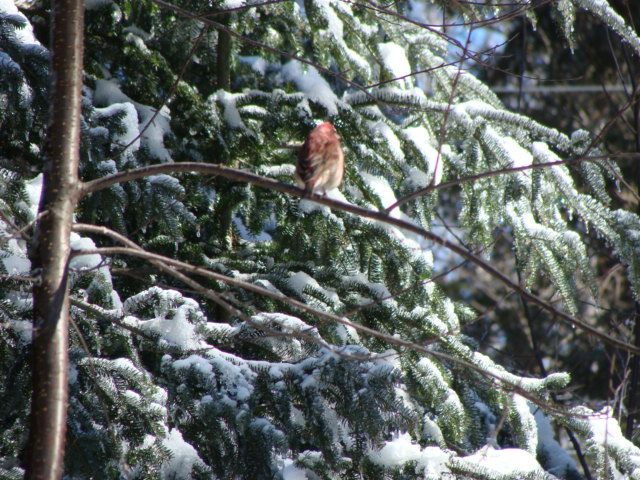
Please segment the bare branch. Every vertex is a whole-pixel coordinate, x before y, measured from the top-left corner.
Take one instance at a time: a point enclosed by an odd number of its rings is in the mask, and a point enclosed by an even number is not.
[[[102,234],[117,238],[129,247],[108,247],[74,252],[74,255],[86,255],[91,253],[105,255],[124,254],[147,259],[159,268],[161,263],[171,268],[171,272],[164,268],[163,270],[181,280],[185,278],[189,280],[188,285],[199,293],[211,298],[212,291],[201,286],[178,271],[184,271],[239,287],[282,302],[304,311],[311,313],[321,318],[351,327],[361,332],[383,339],[388,342],[401,346],[410,347],[411,342],[401,341],[390,336],[348,320],[340,316],[319,310],[305,303],[282,294],[248,282],[214,272],[210,270],[146,251],[132,242],[107,228],[86,224],[75,224],[73,230]],[[219,297],[219,293],[213,295]],[[209,291],[204,293],[203,289]]]
[[[195,274],[227,282],[290,304],[315,315],[355,329],[361,332],[381,339],[390,344],[405,349],[414,350],[475,372],[479,373],[484,377],[491,378],[500,382],[505,391],[515,392],[534,403],[540,405],[544,405],[545,410],[557,414],[566,415],[565,411],[549,404],[542,399],[521,388],[518,384],[505,379],[494,373],[463,359],[438,351],[430,350],[426,345],[408,341],[364,326],[347,320],[343,317],[316,309],[302,302],[253,284],[245,282],[210,271],[206,269],[148,252],[140,248],[116,247],[107,247],[73,252],[75,256],[94,254],[124,254],[149,259],[153,264],[166,263],[176,274],[178,269],[188,271]],[[108,228],[85,224],[76,224],[74,230],[106,234],[113,237],[122,237]],[[201,286],[195,288],[191,280],[190,287],[198,291],[208,290]]]
[[[274,190],[300,197],[304,197],[334,209],[350,213],[360,217],[373,219],[411,232],[421,236],[426,239],[443,246],[479,267],[526,299],[542,308],[553,316],[590,333],[606,342],[628,351],[640,353],[640,348],[611,337],[588,324],[572,316],[557,309],[543,299],[531,293],[491,265],[463,247],[445,239],[413,223],[392,217],[385,212],[376,211],[324,197],[317,195],[306,197],[305,191],[292,185],[286,184],[247,172],[222,166],[189,162],[180,163],[164,164],[142,167],[88,182],[83,187],[83,194],[90,193],[124,181],[128,181],[151,175],[182,172],[196,172],[211,175],[218,175],[238,181],[249,183],[268,189]]]

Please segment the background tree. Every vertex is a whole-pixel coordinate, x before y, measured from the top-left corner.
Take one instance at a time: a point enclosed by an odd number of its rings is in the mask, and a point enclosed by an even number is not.
[[[638,211],[637,187],[640,170],[636,153],[640,152],[638,85],[640,63],[628,42],[612,33],[607,23],[580,9],[576,10],[574,28],[564,35],[558,35],[558,21],[561,2],[542,5],[532,12],[533,24],[522,17],[500,27],[507,40],[503,54],[493,58],[495,68],[485,69],[480,73],[510,108],[561,131],[587,130],[597,146],[615,154],[622,174],[616,181],[623,188],[609,188],[612,205],[634,212]],[[558,368],[572,373],[575,378],[591,378],[590,382],[578,383],[579,395],[594,398],[607,398],[617,403],[626,399],[628,412],[636,412],[637,361],[606,348],[590,348],[590,340],[576,332],[556,324],[553,335],[572,345],[582,343],[581,347],[559,351],[552,342],[538,343],[539,357],[554,358]],[[603,247],[596,235],[592,235],[588,243],[592,265],[599,274],[599,301],[592,313],[603,328],[630,336],[631,321],[637,314],[636,297],[627,282],[614,251]],[[611,7],[631,26],[637,25],[640,11],[628,2],[611,1]],[[521,340],[521,331],[531,328],[521,323],[518,328],[505,328],[514,352],[529,348]],[[633,414],[627,417],[627,437],[633,433]],[[540,324],[532,334],[540,338],[548,327]],[[589,185],[579,185],[584,192],[590,193]],[[525,361],[522,368],[529,368],[534,362]],[[519,324],[509,315],[512,326]]]
[[[83,186],[70,243],[71,335],[66,470],[68,477],[131,478],[435,478],[534,478],[636,475],[638,449],[621,435],[612,410],[575,394],[572,409],[555,399],[554,392],[569,396],[569,374],[531,372],[516,361],[507,343],[526,317],[531,330],[551,331],[550,346],[566,324],[580,333],[554,351],[533,348],[543,368],[553,371],[552,352],[569,364],[568,350],[585,349],[585,337],[606,345],[622,359],[638,350],[629,342],[630,330],[609,331],[600,320],[599,270],[592,265],[592,252],[612,248],[630,292],[638,292],[638,216],[612,202],[609,194],[624,174],[585,130],[562,132],[507,110],[494,93],[464,68],[472,61],[487,63],[471,34],[501,19],[528,12],[530,6],[457,5],[437,27],[427,21],[434,11],[416,3],[388,5],[331,1],[227,3],[211,7],[188,1],[173,4],[157,1],[88,2],[80,171]],[[43,275],[25,256],[37,212],[48,105],[48,48],[45,33],[50,14],[41,3],[22,4],[26,17],[7,1],[0,3],[2,215],[4,236],[1,368],[12,388],[2,392],[2,476],[22,477],[30,395],[32,286]],[[285,145],[301,142],[319,120],[332,120],[342,137],[348,163],[344,187],[327,197],[301,201],[292,182],[295,154]],[[623,30],[604,2],[561,2],[559,28],[571,29],[573,7],[589,9],[639,53],[640,40],[632,29]],[[553,436],[548,419],[566,427],[584,454],[580,468]],[[506,303],[518,295],[524,303],[519,311]],[[451,22],[470,27],[460,36]]]

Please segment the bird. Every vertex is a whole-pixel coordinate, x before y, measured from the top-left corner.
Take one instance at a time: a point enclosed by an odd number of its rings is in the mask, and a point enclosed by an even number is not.
[[[334,126],[327,121],[316,126],[308,135],[299,153],[295,174],[295,180],[300,188],[304,188],[306,196],[321,192],[324,196],[327,192],[336,188],[341,184],[344,172],[344,153],[340,144],[340,139]]]

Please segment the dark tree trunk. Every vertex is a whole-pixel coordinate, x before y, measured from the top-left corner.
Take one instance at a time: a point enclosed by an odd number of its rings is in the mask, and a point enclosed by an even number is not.
[[[59,479],[63,473],[68,390],[68,338],[69,304],[67,280],[72,220],[80,189],[77,170],[79,154],[81,98],[83,51],[84,2],[80,0],[53,0],[52,48],[52,107],[44,179],[44,188],[39,210],[44,213],[30,249],[34,272],[39,275],[40,281],[34,286],[33,387],[30,428],[25,479]]]

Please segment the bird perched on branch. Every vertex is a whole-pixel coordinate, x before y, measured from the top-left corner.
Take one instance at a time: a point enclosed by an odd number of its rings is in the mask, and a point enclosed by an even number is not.
[[[310,132],[299,153],[295,176],[298,186],[305,189],[307,195],[314,193],[321,193],[326,196],[326,192],[338,187],[342,181],[344,172],[344,154],[340,144],[340,139],[332,123],[323,122]]]

